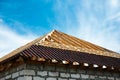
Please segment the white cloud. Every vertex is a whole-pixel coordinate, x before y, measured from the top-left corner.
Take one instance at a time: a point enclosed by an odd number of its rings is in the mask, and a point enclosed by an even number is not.
[[[84,13],[83,12],[84,16],[81,20],[81,17],[78,16],[81,16],[81,10],[79,14],[78,12],[80,11],[77,12],[78,20],[82,23],[79,26],[78,33],[79,31],[79,34],[83,33],[82,34],[84,35],[79,35],[78,36],[83,38],[83,39],[87,40],[91,42],[99,45],[114,51],[120,52],[120,38],[119,40],[120,33],[120,29],[118,25],[115,24],[117,24],[116,21],[118,21],[120,17],[119,12],[113,11],[112,13],[113,13],[115,13],[111,15],[111,13],[110,14],[109,13],[108,15],[109,11],[105,9],[105,11],[104,8],[106,7],[109,8],[107,5],[97,4],[99,3],[94,3],[94,5],[99,5],[97,6],[101,5],[99,6],[103,5],[102,6],[103,9],[101,10],[98,7],[99,12],[95,13],[92,12],[92,7],[93,7],[92,5],[88,7],[91,7],[91,11],[87,12],[89,13]],[[117,9],[118,8],[118,4],[119,5],[117,1],[117,0],[115,1],[117,2],[112,3],[112,7],[113,7],[113,5],[115,10],[115,4]],[[103,12],[104,9],[104,12],[104,13],[108,13],[107,14],[106,16],[100,14],[100,12]],[[99,14],[99,16],[96,16],[94,15]],[[86,16],[89,15],[89,16],[87,19]],[[92,15],[90,15],[88,14],[92,13]],[[95,6],[94,6],[94,7],[98,8]],[[112,11],[112,10],[108,9],[111,11]],[[102,20],[102,21],[99,20],[103,19]],[[106,3],[108,3],[107,1]],[[100,19],[99,17],[100,15]],[[114,9],[112,8],[111,8],[112,9]],[[109,21],[106,21],[107,20]]]
[[[119,6],[119,0],[109,0],[110,3],[109,3],[112,8],[115,8]]]
[[[120,37],[119,39],[120,33],[120,27],[119,29],[120,24],[118,24],[119,19],[120,21],[120,17],[119,13],[120,9],[119,5],[120,3],[118,0],[96,0],[98,1],[91,0],[87,1],[81,0],[75,2],[74,0],[71,0],[71,2],[60,2],[60,1],[54,5],[57,7],[56,13],[57,21],[62,27],[64,22],[64,29],[66,29],[67,33],[69,33],[73,35],[88,41],[101,46],[109,49],[115,51],[120,52]],[[59,15],[63,17],[64,15],[65,19],[60,18],[58,17]],[[76,14],[72,16],[71,15],[71,14]],[[63,22],[58,21],[60,20],[63,21]],[[72,7],[72,11],[70,11],[71,9]],[[59,5],[59,6],[56,5],[60,4]],[[65,8],[62,7],[64,6]],[[70,17],[65,17],[68,16]],[[74,20],[77,19],[76,21]],[[75,21],[76,23],[73,22]],[[117,24],[116,22],[117,20]],[[62,24],[60,24],[61,22]]]
[[[26,35],[20,35],[8,28],[9,26],[4,23],[2,19],[0,19],[1,20],[2,20],[0,23],[0,57],[1,57],[7,54],[13,50],[29,42],[35,38],[32,34]]]
[[[114,14],[109,16],[105,19],[105,22],[113,20],[117,20],[120,21],[120,12],[118,12]]]

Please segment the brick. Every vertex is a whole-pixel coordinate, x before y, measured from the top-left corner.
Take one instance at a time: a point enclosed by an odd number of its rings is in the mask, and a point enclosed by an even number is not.
[[[68,79],[71,80],[77,80],[75,79]]]
[[[70,74],[68,73],[60,73],[60,77],[65,77],[66,78],[70,77]]]
[[[14,73],[12,74],[12,78],[15,78],[19,76],[19,72]]]
[[[90,75],[89,78],[91,79],[95,79],[96,76],[92,75]]]
[[[20,70],[20,75],[35,75],[35,71],[33,70],[22,70],[21,72]]]
[[[109,80],[114,80],[114,77],[108,77]]]
[[[58,80],[55,78],[46,78],[46,80]]]
[[[89,78],[89,75],[81,74],[81,78],[85,79]]]
[[[39,71],[38,70],[37,75],[43,76],[47,76],[47,71]]]
[[[116,78],[115,80],[120,80],[120,78]]]
[[[38,77],[34,77],[33,80],[45,80],[45,78]]]
[[[67,80],[69,79],[58,78],[58,80]]]
[[[11,78],[11,75],[8,75],[4,78],[7,79]]]
[[[119,73],[114,73],[113,76],[116,77],[120,77]]]
[[[59,72],[49,72],[49,76],[54,76],[58,77],[59,76]]]
[[[106,79],[106,76],[99,76],[100,79]]]
[[[71,74],[71,78],[80,78],[80,74]]]
[[[26,76],[22,77],[20,77],[16,80],[32,80],[32,77],[30,76]]]
[[[5,78],[0,78],[0,80],[5,80]]]

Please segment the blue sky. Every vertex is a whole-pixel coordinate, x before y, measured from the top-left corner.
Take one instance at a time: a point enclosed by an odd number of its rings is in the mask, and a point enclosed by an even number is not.
[[[54,29],[58,30],[63,32],[77,37],[109,49],[120,53],[120,4],[120,0],[0,0],[0,57],[4,56],[6,54],[22,45],[26,44],[28,42],[53,30]]]

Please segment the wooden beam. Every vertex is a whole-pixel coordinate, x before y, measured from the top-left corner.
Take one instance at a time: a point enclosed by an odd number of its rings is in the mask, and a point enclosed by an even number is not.
[[[4,70],[6,68],[2,65],[0,65],[0,72]]]

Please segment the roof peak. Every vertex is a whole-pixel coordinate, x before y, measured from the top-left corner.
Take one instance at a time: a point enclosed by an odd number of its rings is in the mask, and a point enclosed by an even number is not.
[[[117,53],[101,47],[86,41],[80,39],[70,35],[64,33],[57,30],[52,30],[51,32],[42,37],[36,39],[31,42],[30,42],[27,44],[13,51],[9,54],[0,59],[0,63],[3,59],[4,60],[12,56],[17,54],[33,45],[40,45],[49,47],[58,48],[66,50],[70,50],[74,51],[85,52],[85,53],[99,55],[113,57],[120,58],[120,54]]]
[[[53,29],[55,30],[53,30],[47,34],[41,39],[40,40],[38,43],[40,44],[42,42],[47,41],[45,40],[53,41],[52,37],[53,39],[53,36],[51,35],[57,34],[61,34],[61,32],[57,30]],[[64,34],[64,33],[63,32],[63,34]]]
[[[107,49],[101,47],[97,45],[91,43],[84,40],[82,40],[73,36],[66,34],[57,30],[52,30],[51,32],[44,36],[41,40],[36,43],[43,46],[47,46],[50,47],[63,49],[76,51],[90,53],[88,54],[93,54],[105,56],[113,57],[117,57],[119,56],[120,58],[120,54],[117,53]]]
[[[50,32],[57,32],[55,31],[59,32],[55,29],[54,29]]]

